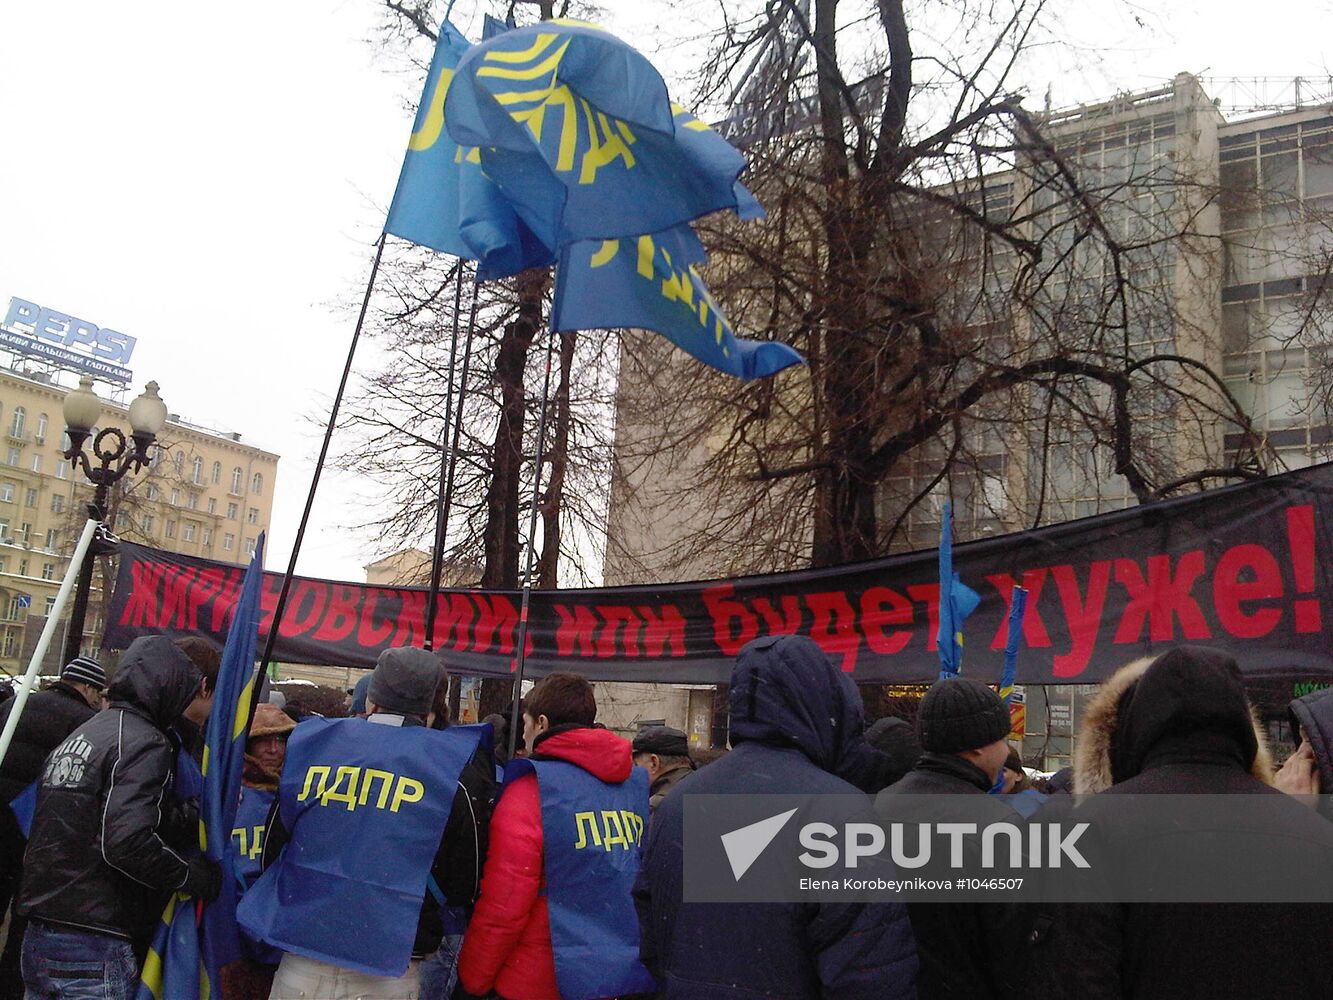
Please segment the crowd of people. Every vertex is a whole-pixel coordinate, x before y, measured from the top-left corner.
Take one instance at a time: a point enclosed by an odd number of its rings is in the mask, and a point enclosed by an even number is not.
[[[729,683],[730,751],[702,767],[682,731],[653,725],[630,741],[599,725],[593,687],[574,673],[548,674],[525,697],[516,757],[507,761],[505,719],[451,726],[448,716],[449,674],[433,652],[391,648],[352,693],[351,718],[307,717],[275,696],[253,710],[233,839],[244,955],[223,969],[223,997],[586,1000],[615,997],[708,1000],[712,998],[1325,997],[1333,994],[1333,902],[1297,904],[906,902],[891,896],[875,901],[703,902],[685,898],[685,802],[690,795],[873,795],[873,809],[890,821],[917,795],[973,796],[981,813],[1000,821],[1059,814],[1077,792],[1113,823],[1123,794],[1200,793],[1271,796],[1272,834],[1298,844],[1315,879],[1333,875],[1333,817],[1317,810],[1316,794],[1333,791],[1333,688],[1302,697],[1290,706],[1297,751],[1276,769],[1232,658],[1215,650],[1182,647],[1123,668],[1090,701],[1071,770],[1034,784],[1009,743],[1009,709],[990,686],[962,676],[939,681],[923,697],[914,723],[884,718],[866,728],[859,690],[808,637],[788,635],[755,639],[740,652]],[[9,906],[9,933],[0,966],[0,998],[133,997],[164,903],[177,891],[211,902],[221,892],[223,872],[197,850],[203,738],[221,658],[204,639],[138,638],[121,656],[110,685],[99,663],[83,656],[68,664],[57,682],[29,699],[0,772],[0,907]],[[1146,858],[1167,845],[1148,832],[1134,842]]]

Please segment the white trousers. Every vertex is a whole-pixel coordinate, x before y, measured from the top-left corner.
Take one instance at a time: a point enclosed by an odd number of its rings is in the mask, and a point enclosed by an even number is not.
[[[420,961],[412,961],[404,975],[396,978],[374,976],[341,968],[292,953],[284,953],[277,971],[270,994],[270,1000],[415,1000],[419,997]]]

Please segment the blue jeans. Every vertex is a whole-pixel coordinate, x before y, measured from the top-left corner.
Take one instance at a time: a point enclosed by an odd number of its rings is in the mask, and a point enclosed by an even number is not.
[[[33,920],[28,923],[23,942],[22,971],[26,989],[25,1000],[132,1000],[140,977],[130,942],[112,936],[68,928]]]

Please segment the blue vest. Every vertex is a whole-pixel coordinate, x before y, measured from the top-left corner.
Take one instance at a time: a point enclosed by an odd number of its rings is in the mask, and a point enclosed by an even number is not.
[[[480,743],[478,733],[461,729],[438,731],[419,727],[390,728],[359,719],[314,719],[303,722],[291,735],[279,791],[280,817],[291,838],[279,857],[243,897],[236,913],[240,923],[255,938],[288,951],[343,968],[377,976],[400,977],[408,967],[428,878],[452,804],[458,778]]]
[[[631,892],[640,867],[642,843],[648,816],[648,773],[637,766],[622,784],[606,784],[574,764],[561,761],[519,759],[506,767],[505,786],[527,771],[535,773],[539,787],[544,848],[544,872],[552,948],[558,986],[563,1000],[588,1000],[656,990],[655,981],[639,961],[639,928]]]
[[[237,895],[243,896],[258,880],[262,872],[262,851],[268,814],[277,794],[267,790],[243,786],[232,832],[231,844],[236,856],[235,873],[243,880]],[[282,951],[254,938],[242,928],[242,939],[249,958],[266,965],[276,965],[281,961]]]

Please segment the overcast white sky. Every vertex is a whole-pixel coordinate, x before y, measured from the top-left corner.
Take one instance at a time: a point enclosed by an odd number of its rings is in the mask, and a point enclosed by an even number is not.
[[[411,123],[404,104],[422,85],[385,61],[368,41],[379,18],[375,0],[239,0],[223,5],[30,0],[0,4],[0,305],[16,295],[137,337],[134,393],[149,379],[158,379],[171,410],[194,422],[242,432],[245,439],[281,454],[268,566],[284,567],[319,444],[317,432],[302,418],[332,394],[353,322],[337,304],[360,296]],[[1050,73],[1030,86],[1039,99],[1049,82],[1057,107],[1163,82],[1182,69],[1220,77],[1328,74],[1323,51],[1333,28],[1331,5],[1298,0],[1199,3],[1157,0],[1136,8],[1103,0],[1083,0],[1067,29],[1084,49],[1052,60]],[[364,490],[326,475],[298,571],[355,580],[375,552],[337,524],[353,521]],[[608,23],[632,43],[652,52],[656,4],[604,2]],[[458,0],[455,20],[462,28],[479,19],[480,2]],[[716,3],[690,0],[704,16]],[[661,65],[669,83],[677,67]]]

